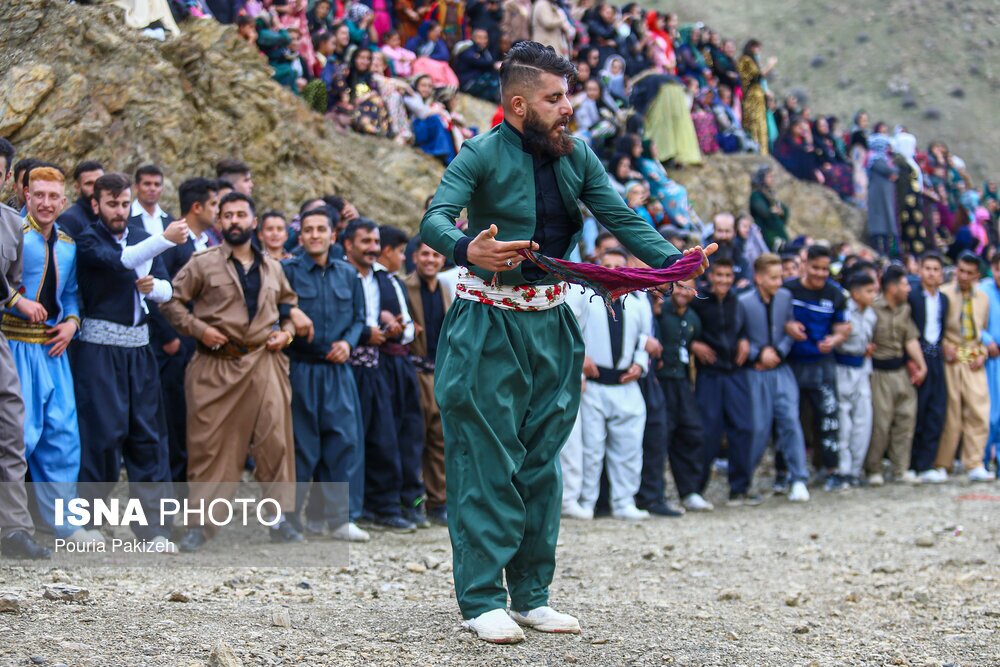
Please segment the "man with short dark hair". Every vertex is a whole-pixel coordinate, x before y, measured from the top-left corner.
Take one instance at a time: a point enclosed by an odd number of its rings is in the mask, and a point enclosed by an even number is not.
[[[87,228],[98,221],[98,217],[94,212],[91,200],[94,184],[99,177],[104,175],[104,168],[98,161],[87,160],[79,163],[75,168],[73,173],[74,183],[78,196],[77,200],[59,216],[56,222],[62,231],[75,238]]]
[[[95,181],[92,204],[101,221],[82,232],[77,239],[77,271],[83,318],[78,341],[74,345],[72,358],[81,441],[80,497],[104,500],[119,476],[123,458],[130,483],[145,483],[136,491],[147,517],[159,517],[159,499],[171,496],[168,445],[162,427],[164,416],[157,365],[149,343],[147,299],[161,304],[170,298],[171,287],[158,255],[185,239],[189,230],[183,220],[172,223],[160,234],[151,237],[140,224],[127,225],[131,199],[131,183],[124,174],[106,173]],[[166,542],[169,528],[154,521],[148,526],[132,526],[137,538]]]
[[[158,166],[150,164],[137,168],[135,175],[135,183],[136,199],[132,204],[128,223],[141,225],[150,236],[162,233],[164,227],[173,220],[172,216],[161,209],[159,203],[163,190],[163,172]]]
[[[352,266],[332,257],[333,227],[327,207],[323,206],[301,213],[299,241],[305,253],[283,262],[283,269],[291,287],[298,294],[299,306],[314,322],[315,332],[312,341],[297,337],[287,351],[291,364],[292,409],[297,485],[295,516],[299,521],[309,483],[315,481],[310,493],[320,495],[309,505],[322,511],[318,518],[307,515],[306,528],[309,535],[321,535],[328,526],[334,538],[349,541],[368,541],[370,535],[355,524],[362,512],[364,473],[363,430],[357,385],[348,361],[364,330],[365,302],[361,282]],[[348,498],[340,498],[334,491],[333,483],[348,483]]]
[[[489,35],[486,29],[477,27],[472,30],[471,38],[472,44],[465,47],[455,59],[455,71],[460,83],[460,89],[469,95],[495,103],[499,103],[499,79],[497,73],[501,62],[495,60],[491,51]]]
[[[20,217],[24,218],[27,213],[26,203],[28,183],[28,176],[31,170],[37,166],[42,166],[42,161],[34,158],[23,158],[13,165],[13,186],[14,198],[10,203],[12,208],[16,209]]]
[[[956,453],[961,440],[961,461],[971,482],[987,482],[993,479],[983,464],[983,455],[989,432],[989,390],[984,367],[988,354],[988,345],[995,342],[988,332],[989,298],[978,286],[981,271],[979,258],[971,253],[963,253],[958,259],[954,282],[941,288],[951,304],[946,322],[943,349],[946,363],[945,370],[948,392],[948,402],[945,423],[936,457],[935,466],[941,471],[951,471]]]
[[[285,518],[293,513],[295,505],[295,470],[288,360],[282,352],[296,337],[291,314],[298,302],[279,263],[253,248],[250,243],[257,221],[253,199],[236,191],[219,201],[225,243],[195,254],[174,278],[172,298],[160,308],[165,317],[178,331],[199,341],[185,375],[185,395],[188,405],[187,438],[189,503],[196,506],[230,494],[226,488],[239,482],[248,454],[255,457],[254,475],[265,497],[274,499],[281,508],[279,522],[270,529],[271,542],[284,543],[303,541],[301,533]],[[180,542],[182,551],[199,551],[214,532],[214,523],[204,516],[200,525],[190,525]]]
[[[218,179],[225,181],[231,185],[234,191],[239,192],[249,197],[252,196],[254,186],[249,165],[239,160],[231,158],[226,158],[218,162],[216,166],[216,174]]]
[[[581,632],[577,619],[548,607],[548,588],[553,576],[561,503],[559,451],[573,427],[579,404],[583,346],[573,314],[565,302],[567,287],[532,264],[522,264],[521,250],[532,249],[550,257],[567,259],[580,234],[582,217],[576,201],[581,199],[597,220],[646,265],[659,268],[673,263],[682,255],[630,209],[609,184],[606,171],[586,143],[565,131],[574,110],[566,93],[576,68],[552,49],[536,42],[521,42],[509,51],[500,71],[504,122],[465,143],[447,170],[420,227],[423,241],[466,270],[459,278],[458,297],[446,321],[437,360],[435,391],[444,421],[448,496],[457,500],[448,513],[454,555],[456,595],[467,627],[485,641],[507,643],[524,640],[519,624],[547,632]],[[467,232],[454,225],[464,208],[469,209]]]

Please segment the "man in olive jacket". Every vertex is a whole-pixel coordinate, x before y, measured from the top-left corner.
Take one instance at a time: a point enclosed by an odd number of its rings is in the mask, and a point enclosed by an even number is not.
[[[632,211],[612,189],[601,163],[585,143],[565,132],[573,110],[567,95],[568,79],[576,73],[570,62],[537,42],[523,42],[510,50],[500,70],[504,123],[467,142],[445,173],[421,226],[422,241],[466,269],[459,278],[456,301],[446,316],[436,358],[435,393],[445,429],[446,483],[457,598],[467,627],[487,642],[510,643],[524,639],[518,624],[541,631],[579,633],[578,620],[548,608],[548,588],[554,573],[562,488],[557,454],[571,431],[580,400],[583,344],[575,318],[564,301],[566,287],[531,264],[522,264],[518,250],[530,247],[550,257],[566,258],[578,242],[582,221],[578,200],[639,259],[653,267],[669,266],[681,254]],[[457,216],[467,207],[469,224],[465,233],[454,227]],[[506,612],[508,589],[512,611]]]

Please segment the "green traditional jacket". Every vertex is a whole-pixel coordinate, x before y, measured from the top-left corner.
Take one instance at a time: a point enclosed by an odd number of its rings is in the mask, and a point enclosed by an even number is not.
[[[466,238],[471,239],[494,223],[498,227],[497,241],[531,240],[534,236],[536,224],[534,169],[532,155],[523,150],[521,138],[513,128],[503,121],[491,130],[466,142],[445,172],[432,202],[421,223],[421,240],[454,262],[456,245]],[[680,255],[679,251],[631,209],[610,186],[607,173],[598,158],[582,139],[576,138],[573,153],[556,160],[554,167],[562,199],[566,209],[581,229],[583,220],[578,201],[583,202],[601,224],[638,258],[653,268],[668,265]],[[527,284],[519,267],[497,274],[501,285]],[[469,225],[465,233],[455,227],[455,222],[463,209],[467,209]],[[494,273],[471,265],[472,272],[486,281],[492,280]],[[581,233],[578,229],[563,259],[576,247]],[[542,283],[556,282],[550,275]]]

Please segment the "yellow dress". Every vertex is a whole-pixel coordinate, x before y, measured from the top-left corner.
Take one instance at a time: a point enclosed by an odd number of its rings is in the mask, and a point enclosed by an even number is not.
[[[743,128],[760,147],[760,154],[769,155],[767,117],[765,93],[761,85],[762,75],[758,64],[752,57],[744,55],[738,61],[737,68],[741,79],[743,92],[742,109],[742,120]]]
[[[645,133],[655,144],[659,160],[665,162],[672,160],[679,165],[700,165],[703,161],[687,98],[682,87],[673,83],[664,83],[660,88],[646,115],[645,126]]]

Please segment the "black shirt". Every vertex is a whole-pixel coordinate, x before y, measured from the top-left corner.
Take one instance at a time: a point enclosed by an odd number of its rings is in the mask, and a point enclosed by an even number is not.
[[[57,230],[51,229],[50,236],[46,241],[48,246],[47,257],[47,264],[42,283],[40,287],[39,302],[45,309],[50,318],[56,316],[58,312],[56,294],[57,272],[55,260],[55,246],[58,236]]]
[[[699,317],[702,327],[699,340],[709,345],[717,356],[717,361],[710,366],[697,362],[698,369],[709,369],[721,372],[732,372],[738,369],[735,363],[738,341],[745,336],[745,325],[736,295],[731,289],[721,302],[715,294],[709,294],[707,299],[694,299],[689,306]]]
[[[427,352],[427,358],[435,359],[440,334],[445,314],[441,285],[438,283],[436,290],[431,291],[425,281],[421,279],[420,284]]]
[[[243,291],[248,314],[248,322],[252,322],[257,312],[259,295],[261,287],[260,264],[260,259],[257,253],[254,251],[252,264],[249,270],[245,270],[241,262],[233,255],[232,261],[236,269]]]

